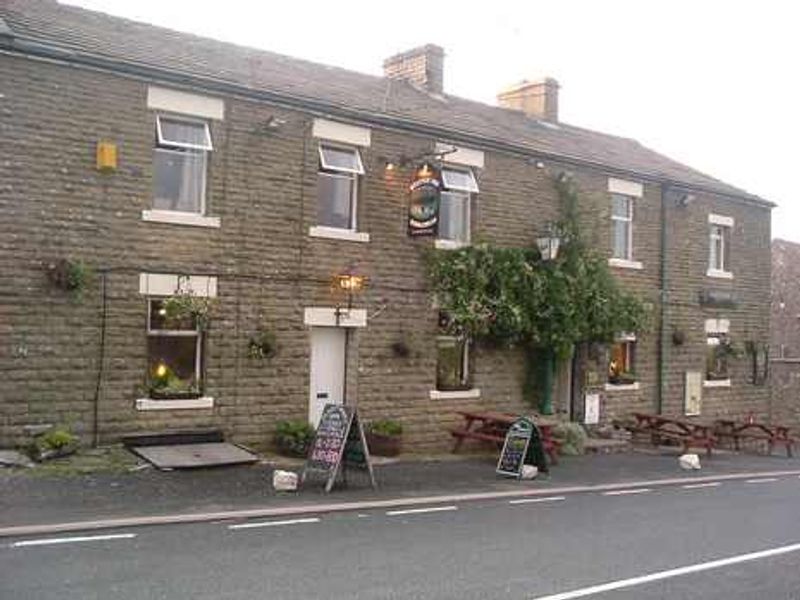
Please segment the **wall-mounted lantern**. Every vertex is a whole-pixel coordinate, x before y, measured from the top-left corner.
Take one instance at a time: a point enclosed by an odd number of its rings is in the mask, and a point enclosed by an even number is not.
[[[556,226],[552,223],[548,223],[543,233],[536,238],[537,247],[540,253],[542,260],[556,260],[561,243],[561,237]]]
[[[368,279],[366,276],[355,274],[351,269],[343,273],[337,274],[333,278],[331,284],[334,295],[340,298],[345,295],[347,303],[345,308],[338,301],[335,310],[336,325],[338,326],[343,315],[348,315],[352,307],[354,296],[364,290],[367,285]]]

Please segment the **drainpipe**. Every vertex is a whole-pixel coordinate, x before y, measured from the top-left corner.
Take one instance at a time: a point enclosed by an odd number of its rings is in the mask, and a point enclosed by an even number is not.
[[[668,265],[667,254],[667,184],[662,182],[660,186],[660,256],[659,319],[658,346],[658,370],[657,374],[658,386],[656,409],[656,414],[662,414],[663,410],[666,383],[667,327],[666,321],[667,315],[668,291],[667,269]]]

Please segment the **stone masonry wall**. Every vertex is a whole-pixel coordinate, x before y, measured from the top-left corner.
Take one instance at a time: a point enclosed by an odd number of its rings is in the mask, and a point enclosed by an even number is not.
[[[354,306],[368,311],[368,327],[350,332],[351,354],[348,387],[364,418],[392,417],[403,422],[408,450],[445,450],[451,442],[444,428],[457,422],[456,410],[479,408],[519,412],[529,410],[521,396],[523,361],[518,353],[477,346],[472,358],[478,398],[434,399],[436,314],[427,292],[423,261],[434,241],[407,237],[407,187],[412,170],[384,171],[386,157],[413,156],[433,149],[438,139],[372,127],[372,146],[361,150],[366,173],[359,186],[358,229],[371,235],[369,244],[309,237],[316,213],[317,141],[312,136],[313,115],[239,98],[225,98],[225,120],[211,122],[213,144],[208,173],[207,213],[222,220],[218,229],[144,222],[141,213],[152,205],[152,154],[156,113],[146,108],[147,81],[6,56],[0,58],[0,268],[3,284],[0,296],[0,446],[21,442],[25,425],[47,422],[70,425],[88,441],[93,431],[95,400],[101,442],[136,432],[219,427],[234,440],[251,444],[269,444],[277,420],[307,416],[309,389],[309,328],[303,324],[303,310],[311,306],[335,306],[328,283],[334,274],[352,267],[369,277],[370,285]],[[763,208],[703,195],[689,207],[668,209],[668,331],[677,326],[688,333],[684,346],[667,348],[665,412],[681,412],[683,371],[697,368],[705,355],[704,318],[729,317],[734,337],[745,340],[766,335],[769,320],[764,310],[769,289],[769,211]],[[206,394],[215,398],[213,409],[138,411],[134,401],[146,394],[146,303],[137,286],[140,272],[217,276],[220,300],[206,342]],[[530,244],[542,225],[559,214],[550,177],[566,169],[574,173],[581,191],[582,216],[588,237],[605,253],[610,247],[609,173],[548,162],[541,168],[528,157],[487,151],[484,169],[475,170],[481,191],[472,204],[473,238],[508,245]],[[652,303],[655,323],[637,339],[638,391],[602,391],[604,419],[632,410],[655,411],[657,400],[661,187],[647,182],[644,197],[635,203],[634,258],[643,264],[642,270],[614,269],[622,284]],[[705,276],[708,248],[708,210],[736,218],[733,242],[734,279],[729,283],[741,300],[736,310],[710,311],[698,307],[697,291],[713,284]],[[748,385],[743,366],[735,369],[731,389],[705,390],[703,416],[767,411],[768,388]],[[80,298],[54,288],[45,277],[46,265],[60,258],[84,259],[97,274]],[[264,325],[276,333],[278,353],[263,361],[247,356],[247,340]],[[95,143],[106,138],[118,144],[119,169],[110,175],[95,170]],[[408,357],[396,357],[390,346],[402,339],[412,348]],[[277,130],[264,126],[272,117],[282,121]],[[100,341],[105,322],[105,347],[101,360]]]

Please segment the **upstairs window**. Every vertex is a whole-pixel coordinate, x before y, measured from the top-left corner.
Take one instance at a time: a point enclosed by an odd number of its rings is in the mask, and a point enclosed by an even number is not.
[[[618,337],[616,342],[611,347],[608,371],[608,383],[614,385],[626,385],[636,383],[635,365],[636,345],[636,336],[626,334]]]
[[[458,169],[450,167],[444,167],[441,172],[443,188],[441,195],[438,228],[438,238],[461,245],[468,244],[470,240],[470,210],[472,194],[477,194],[479,189],[473,173],[471,169]]]
[[[729,277],[731,273],[730,262],[730,241],[733,219],[713,214],[709,216],[709,255],[708,276]]]
[[[624,260],[632,260],[633,213],[634,197],[615,193],[611,195],[612,201],[612,209],[611,213],[612,225],[612,258]]]
[[[154,150],[154,209],[201,214],[205,213],[205,200],[207,157],[213,148],[208,123],[158,115],[156,121],[156,144]]]
[[[359,176],[365,174],[359,151],[355,148],[323,144],[319,145],[319,161],[317,203],[317,224],[321,226],[355,231],[357,227],[356,214]]]

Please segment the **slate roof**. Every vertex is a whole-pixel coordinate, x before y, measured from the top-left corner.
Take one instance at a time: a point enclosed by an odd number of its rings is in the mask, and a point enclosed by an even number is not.
[[[413,124],[451,131],[456,141],[465,136],[517,147],[524,151],[565,158],[635,173],[647,178],[682,184],[767,204],[771,203],[661,155],[630,139],[597,132],[561,123],[554,125],[529,118],[520,112],[496,107],[450,95],[434,96],[409,84],[175,31],[76,7],[58,4],[53,0],[0,0],[0,16],[17,40],[44,42],[49,45],[140,66],[146,66],[215,80],[329,106],[332,113],[338,108],[389,117]]]

